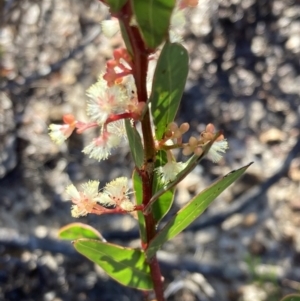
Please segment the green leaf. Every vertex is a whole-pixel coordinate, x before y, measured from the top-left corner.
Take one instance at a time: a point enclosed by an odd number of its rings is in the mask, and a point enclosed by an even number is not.
[[[165,132],[169,123],[173,122],[177,112],[184,89],[188,72],[188,54],[185,48],[179,44],[166,42],[159,58],[154,75],[151,96],[150,95],[151,106],[151,110],[155,127],[155,134],[157,139],[160,140]]]
[[[291,294],[286,296],[282,299],[280,300],[282,301],[300,301],[300,295],[296,294]]]
[[[147,1],[135,0],[131,0],[133,7],[134,12],[140,30],[146,44],[149,48],[154,49],[162,43],[164,39],[168,36],[168,31],[172,12],[175,5],[176,0],[155,0]]]
[[[143,164],[144,156],[144,151],[140,135],[136,129],[137,128],[133,127],[129,119],[126,119],[125,122],[126,131],[132,156],[134,160],[136,166],[140,168]]]
[[[105,0],[105,1],[109,6],[111,10],[112,13],[115,13],[120,11],[123,6],[124,6],[127,1],[128,0]]]
[[[131,43],[128,36],[124,23],[121,18],[120,20],[119,18],[119,23],[122,36],[123,40],[125,44],[126,48],[131,55],[133,56],[133,52],[132,48]]]
[[[132,287],[143,290],[150,290],[153,286],[150,274],[150,270],[149,266],[146,262],[145,254],[141,250],[137,250],[95,240],[84,239],[80,239],[73,242],[75,249],[80,253],[98,265],[110,276],[117,281],[126,286]]]
[[[153,205],[152,210],[156,223],[158,223],[167,213],[171,207],[174,197],[174,189],[164,192]],[[136,204],[141,205],[143,200],[142,187],[142,181],[140,177],[135,170],[133,173],[133,185],[135,194]],[[145,220],[142,211],[137,211],[138,217],[140,233],[143,242],[146,242]],[[156,157],[156,167],[159,166],[164,165],[167,161],[166,155],[164,151],[159,151]],[[159,180],[157,174],[155,174],[153,184],[153,193],[160,190],[163,185]]]
[[[171,207],[174,199],[174,193],[175,189],[174,188],[164,192],[156,201],[153,205],[152,208],[153,215],[156,222],[157,223],[167,214]],[[158,151],[157,155],[156,156],[155,168],[165,165],[167,162],[167,156],[165,151]],[[153,185],[153,194],[154,194],[159,191],[164,187],[164,183],[161,182],[157,173],[154,174]]]
[[[237,170],[235,170],[229,173],[222,178],[218,180],[195,197],[185,206],[180,210],[177,213],[166,225],[153,239],[150,243],[148,248],[146,252],[147,257],[150,258],[153,256],[162,245],[165,242],[171,239],[181,232],[191,224],[194,220],[198,218],[216,197],[220,195],[223,191],[241,176],[252,163],[251,163]]]
[[[71,240],[79,239],[82,238],[86,238],[104,240],[102,236],[97,230],[90,226],[85,224],[79,223],[72,223],[68,225],[67,225],[60,229],[58,235],[60,239]]]
[[[134,171],[133,174],[132,178],[133,180],[133,185],[136,203],[137,205],[141,205],[143,201],[142,185],[142,181],[140,177],[136,171]],[[141,240],[145,243],[147,242],[145,226],[145,221],[143,213],[141,211],[137,211],[139,226]]]

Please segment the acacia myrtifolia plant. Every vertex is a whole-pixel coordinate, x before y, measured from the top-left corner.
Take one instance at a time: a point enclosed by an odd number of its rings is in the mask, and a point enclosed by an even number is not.
[[[191,7],[197,5],[197,0],[154,0],[150,1],[130,0],[106,0],[105,4],[109,7],[113,19],[102,22],[103,34],[112,35],[120,31],[126,47],[114,50],[112,59],[107,62],[105,71],[100,76],[97,82],[87,90],[87,114],[92,121],[87,123],[79,121],[71,114],[63,116],[64,125],[50,125],[50,136],[58,144],[63,143],[75,129],[78,134],[92,128],[99,128],[99,136],[83,149],[84,153],[99,161],[107,159],[111,152],[124,141],[128,141],[135,166],[132,176],[133,187],[129,187],[129,179],[121,176],[99,189],[99,181],[94,179],[82,185],[80,191],[73,185],[68,186],[66,191],[73,203],[71,213],[74,218],[91,214],[131,214],[136,217],[140,232],[141,249],[128,248],[107,242],[97,230],[83,224],[75,223],[61,229],[60,238],[72,240],[76,250],[100,266],[113,278],[124,285],[143,290],[154,290],[157,300],[164,301],[163,281],[156,255],[161,246],[188,227],[209,205],[220,193],[244,173],[249,165],[233,171],[217,181],[196,196],[173,216],[163,227],[159,227],[160,221],[168,212],[172,206],[176,185],[206,156],[214,162],[219,161],[229,145],[221,132],[215,132],[213,124],[208,124],[199,137],[182,138],[189,128],[189,123],[184,123],[179,126],[173,122],[180,103],[188,73],[188,55],[186,49],[180,44],[181,40],[178,30],[184,24],[184,12]],[[184,162],[177,162],[171,152],[179,148],[188,159]]]

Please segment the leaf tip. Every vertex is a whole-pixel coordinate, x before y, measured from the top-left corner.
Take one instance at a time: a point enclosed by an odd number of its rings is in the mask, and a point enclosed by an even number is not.
[[[251,161],[250,163],[245,166],[247,168],[253,164],[254,164],[254,161]]]

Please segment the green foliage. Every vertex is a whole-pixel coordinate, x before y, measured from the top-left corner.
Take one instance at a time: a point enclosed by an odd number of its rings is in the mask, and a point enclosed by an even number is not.
[[[196,165],[200,163],[207,153],[215,140],[219,135],[219,133],[217,133],[212,141],[211,141],[202,147],[203,152],[200,156],[194,155],[185,163],[187,163],[185,169],[178,173],[178,174],[174,180],[166,185],[162,187],[153,194],[152,199],[156,200],[157,199],[163,194],[174,187],[188,175],[196,166]]]
[[[140,168],[141,167],[143,163],[144,157],[143,147],[140,135],[136,129],[136,128],[132,126],[130,120],[126,119],[125,122],[126,131],[132,156],[134,160],[136,166]]]
[[[212,201],[245,172],[251,163],[226,175],[201,192],[171,218],[161,231],[156,234],[156,226],[169,211],[173,203],[176,185],[189,174],[208,152],[217,139],[222,140],[221,133],[214,134],[213,124],[206,127],[206,136],[202,135],[199,139],[194,138],[188,143],[183,143],[182,134],[189,128],[185,125],[164,136],[169,124],[173,122],[179,108],[188,73],[188,53],[182,45],[169,42],[168,37],[171,16],[176,0],[103,0],[108,4],[113,15],[119,18],[120,29],[127,49],[131,56],[125,51],[115,52],[114,59],[108,62],[104,78],[110,86],[117,83],[125,88],[127,92],[136,91],[140,102],[146,102],[148,84],[146,76],[149,71],[145,69],[158,47],[165,41],[159,57],[153,78],[151,94],[147,103],[148,107],[140,116],[132,106],[137,99],[130,94],[128,98],[130,106],[121,107],[126,113],[125,127],[132,156],[136,167],[132,175],[136,207],[128,199],[129,188],[125,182],[113,181],[104,188],[105,193],[98,192],[98,181],[84,184],[83,192],[79,192],[71,184],[70,195],[78,214],[72,212],[74,216],[91,214],[131,213],[136,210],[142,244],[144,251],[120,246],[106,242],[99,232],[90,226],[79,223],[74,223],[60,229],[59,238],[72,241],[76,250],[98,265],[110,276],[124,285],[143,290],[154,289],[158,300],[163,301],[161,276],[154,256],[163,243],[173,238],[185,229],[202,214]],[[172,148],[188,149],[202,155],[193,155],[186,163],[183,170],[177,174],[173,173]],[[124,114],[120,114],[119,110],[109,103],[111,99],[107,99],[108,103],[108,115],[115,117],[100,122],[102,134],[108,134],[107,127],[110,122],[124,118]],[[156,169],[165,165],[170,162],[168,166],[171,182],[163,183]],[[99,142],[95,143],[101,153],[115,144],[107,140],[103,147],[100,134]],[[69,115],[67,126],[73,131],[77,126]],[[141,124],[143,139],[130,119]],[[132,87],[132,82],[121,79],[129,75],[136,80],[136,87]],[[143,186],[149,188],[149,182],[152,187],[152,196],[149,191],[144,195]],[[67,138],[58,134],[70,134],[57,131],[58,138],[63,141]],[[123,102],[123,98],[116,91],[115,99]],[[227,143],[224,139],[225,146],[221,147],[220,153],[227,148]],[[93,127],[98,124],[93,122],[85,127]],[[285,299],[282,301],[300,301],[297,299]],[[174,144],[169,146],[168,139],[172,139]],[[111,208],[105,208],[106,204],[112,204]],[[102,201],[104,197],[108,198],[107,202]],[[155,134],[151,131],[154,124]],[[102,89],[107,89],[106,83]]]
[[[60,229],[59,233],[58,234],[59,238],[66,240],[73,240],[82,238],[86,238],[103,240],[102,236],[97,230],[90,226],[85,224],[79,223],[72,223]]]
[[[160,45],[167,36],[168,34],[169,25],[172,12],[175,5],[176,0],[155,0],[147,1],[135,0],[131,0],[138,25],[145,42],[150,49],[153,49]]]
[[[149,266],[146,262],[145,254],[142,251],[134,249],[126,248],[116,245],[95,240],[85,239],[80,239],[73,242],[75,249],[80,253],[98,265],[110,276],[120,283],[127,286],[143,290],[148,290],[152,289],[152,283]]]
[[[242,175],[250,165],[251,163],[237,170],[231,172],[220,179],[207,188],[195,197],[172,218],[167,224],[154,238],[150,243],[148,248],[146,252],[148,258],[152,258],[152,257],[162,245],[162,244],[171,239],[181,232],[191,224],[195,219],[199,217],[215,198]]]
[[[115,13],[120,11],[123,6],[124,6],[127,1],[128,0],[105,0],[105,1],[109,6],[111,10],[112,13]]]
[[[123,39],[127,49],[130,54],[133,55],[133,52],[131,44],[126,30],[124,24],[123,20],[119,19],[119,23],[122,36]]]
[[[171,188],[171,189],[164,192],[157,200],[152,206],[152,210],[154,217],[154,218],[157,223],[167,214],[171,207],[174,199],[175,189],[176,188]],[[156,156],[156,162],[155,167],[164,166],[167,162],[167,157],[165,152],[163,151],[159,151]],[[164,185],[159,178],[159,176],[156,172],[154,175],[153,184],[153,194],[154,194],[162,189],[163,189]]]
[[[250,276],[249,283],[252,283],[264,290],[266,290],[268,294],[268,301],[278,301],[280,297],[281,293],[281,290],[279,285],[278,282],[276,274],[276,268],[273,266],[274,269],[266,269],[266,271],[262,273],[257,272],[260,264],[261,266],[262,262],[262,258],[258,256],[254,256],[250,254],[248,254],[245,259],[246,264],[247,264]],[[271,265],[270,268],[272,267]]]
[[[185,48],[179,44],[166,42],[157,63],[157,66],[155,71],[150,99],[151,105],[151,110],[155,127],[155,135],[158,140],[162,138],[169,124],[173,122],[179,106],[186,82],[188,71],[188,54]]]
[[[174,199],[174,188],[164,192],[152,206],[152,211],[157,224],[167,213],[171,207]],[[135,193],[136,205],[142,205],[142,180],[135,170],[133,176],[133,184]],[[146,241],[145,226],[145,222],[143,213],[139,211],[138,216],[140,231],[143,241]],[[158,175],[155,172],[153,183],[153,194],[156,192],[162,190],[163,184],[159,179]],[[164,151],[159,151],[156,157],[156,165],[157,167],[165,164],[167,159],[166,160],[166,155]]]
[[[296,294],[291,294],[286,296],[280,301],[300,301],[300,295]]]
[[[132,178],[133,180],[133,185],[135,196],[136,203],[137,205],[141,205],[143,201],[142,186],[142,180],[136,171],[134,171],[133,174]],[[146,242],[146,238],[145,219],[143,213],[140,211],[137,212],[138,217],[139,227],[141,239],[144,242]]]

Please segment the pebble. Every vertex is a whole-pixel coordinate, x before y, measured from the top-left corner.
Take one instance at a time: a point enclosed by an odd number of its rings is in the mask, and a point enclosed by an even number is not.
[[[286,136],[284,132],[276,128],[272,128],[264,132],[260,135],[260,140],[261,142],[266,144],[267,143],[281,142],[284,141]]]
[[[194,239],[196,244],[202,246],[217,240],[219,232],[217,228],[213,227],[209,227],[203,231],[198,231],[195,235]]]
[[[243,286],[241,290],[242,294],[241,301],[251,301],[258,300],[262,301],[263,300],[267,300],[267,294],[264,290],[264,289],[254,284],[250,284]]]
[[[292,162],[290,166],[290,168],[288,174],[289,176],[293,181],[298,182],[300,181],[300,158],[295,158]]]
[[[258,214],[254,212],[248,214],[244,217],[243,222],[243,226],[248,228],[253,226],[257,223],[258,219]]]
[[[285,45],[287,49],[292,51],[292,52],[296,54],[300,53],[300,32],[291,36],[290,37],[287,41]]]
[[[266,248],[264,244],[260,241],[254,238],[250,241],[248,248],[249,252],[253,255],[261,255],[265,253],[266,252]]]
[[[225,220],[222,224],[221,227],[223,231],[227,231],[232,230],[232,229],[240,226],[241,225],[242,225],[244,219],[244,215],[242,214],[235,214]]]

